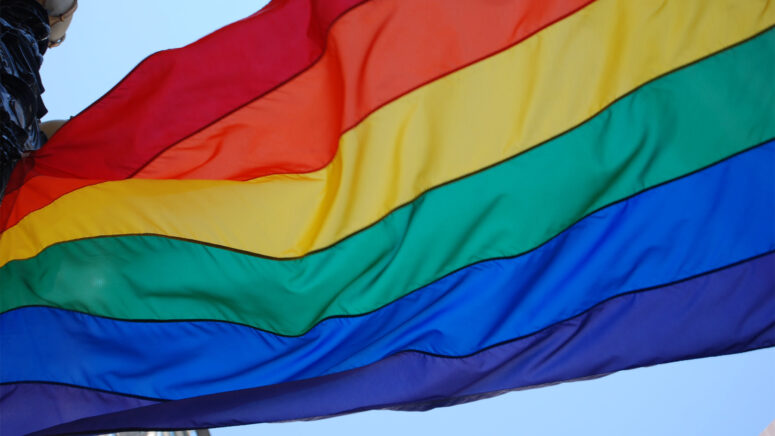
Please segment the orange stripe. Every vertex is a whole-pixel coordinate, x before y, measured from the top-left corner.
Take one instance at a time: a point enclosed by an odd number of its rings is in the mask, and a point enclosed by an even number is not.
[[[7,194],[2,200],[5,207],[0,207],[0,229],[5,230],[13,226],[27,215],[48,205],[58,198],[75,190],[102,182],[101,180],[78,179],[39,175],[30,180],[20,188]]]
[[[336,152],[340,134],[352,127],[375,109],[425,83],[508,47],[587,4],[591,0],[502,1],[460,0],[451,5],[449,0],[377,0],[363,5],[342,18],[334,27],[328,42],[328,50],[318,64],[286,85],[243,108],[203,131],[173,146],[138,173],[137,178],[185,178],[246,180],[272,173],[299,173],[317,170],[329,162]]]
[[[323,168],[335,155],[341,134],[383,105],[418,87],[517,43],[541,29],[589,4],[593,0],[500,1],[458,0],[452,8],[447,0],[373,0],[351,11],[335,24],[329,36],[326,52],[317,64],[290,82],[167,150],[134,176],[138,178],[184,178],[244,180],[279,173],[303,173]],[[44,207],[59,196],[100,181],[36,176],[19,189],[29,192],[8,196],[0,209],[0,229],[7,229],[31,212]]]

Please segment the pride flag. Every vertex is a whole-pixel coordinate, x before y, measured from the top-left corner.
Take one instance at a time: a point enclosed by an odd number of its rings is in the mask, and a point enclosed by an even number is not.
[[[261,11],[186,47],[151,55],[110,92],[64,126],[40,151],[17,166],[0,209],[0,433],[7,435],[196,428],[321,417],[376,408],[420,410],[466,402],[521,388],[600,375],[640,366],[775,346],[775,3],[762,0],[275,0]]]

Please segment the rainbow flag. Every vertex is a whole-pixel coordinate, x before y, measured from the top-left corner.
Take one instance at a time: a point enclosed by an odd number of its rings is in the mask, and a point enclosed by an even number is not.
[[[186,47],[151,55],[110,92],[64,126],[40,151],[17,166],[0,210],[0,402],[2,434],[61,434],[139,429],[196,428],[319,417],[377,408],[419,410],[476,400],[514,389],[596,376],[635,367],[775,346],[775,3],[765,0],[275,0],[261,11]]]

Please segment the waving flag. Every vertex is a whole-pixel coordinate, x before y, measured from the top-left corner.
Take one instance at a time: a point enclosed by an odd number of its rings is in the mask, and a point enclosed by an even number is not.
[[[142,429],[196,428],[320,417],[375,408],[422,410],[489,397],[508,390],[601,375],[628,368],[775,346],[775,5],[766,0],[282,0],[187,47],[150,56],[102,99],[65,125],[40,151],[17,166],[0,209],[0,402],[2,434],[61,434]]]

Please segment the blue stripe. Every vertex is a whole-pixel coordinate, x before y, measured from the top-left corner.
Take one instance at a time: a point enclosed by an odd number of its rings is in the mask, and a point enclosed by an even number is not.
[[[20,435],[62,423],[93,416],[157,404],[154,401],[67,386],[34,383],[0,385],[0,404],[2,408],[0,423],[0,435],[7,436]]]
[[[771,142],[687,177],[646,192],[593,214],[535,251],[516,258],[491,261],[473,265],[432,284],[376,312],[356,318],[327,319],[304,336],[291,339],[237,325],[215,322],[142,323],[110,320],[48,308],[26,308],[0,316],[1,381],[53,381],[149,397],[174,399],[308,378],[367,365],[399,351],[411,349],[446,355],[465,355],[503,341],[526,335],[579,313],[601,301],[621,293],[675,281],[724,266],[775,249],[775,142]]]
[[[444,358],[412,352],[400,353],[368,366],[327,376],[302,381],[186,399],[119,412],[60,426],[45,435],[87,431],[105,433],[116,430],[139,429],[196,428],[321,417],[361,410],[387,407],[408,410],[424,410],[489,397],[507,390],[604,374],[624,369],[679,360],[741,352],[775,345],[775,255],[771,254],[672,285],[616,297],[574,318],[555,325],[536,334],[462,358]],[[50,387],[53,396],[57,387]]]

